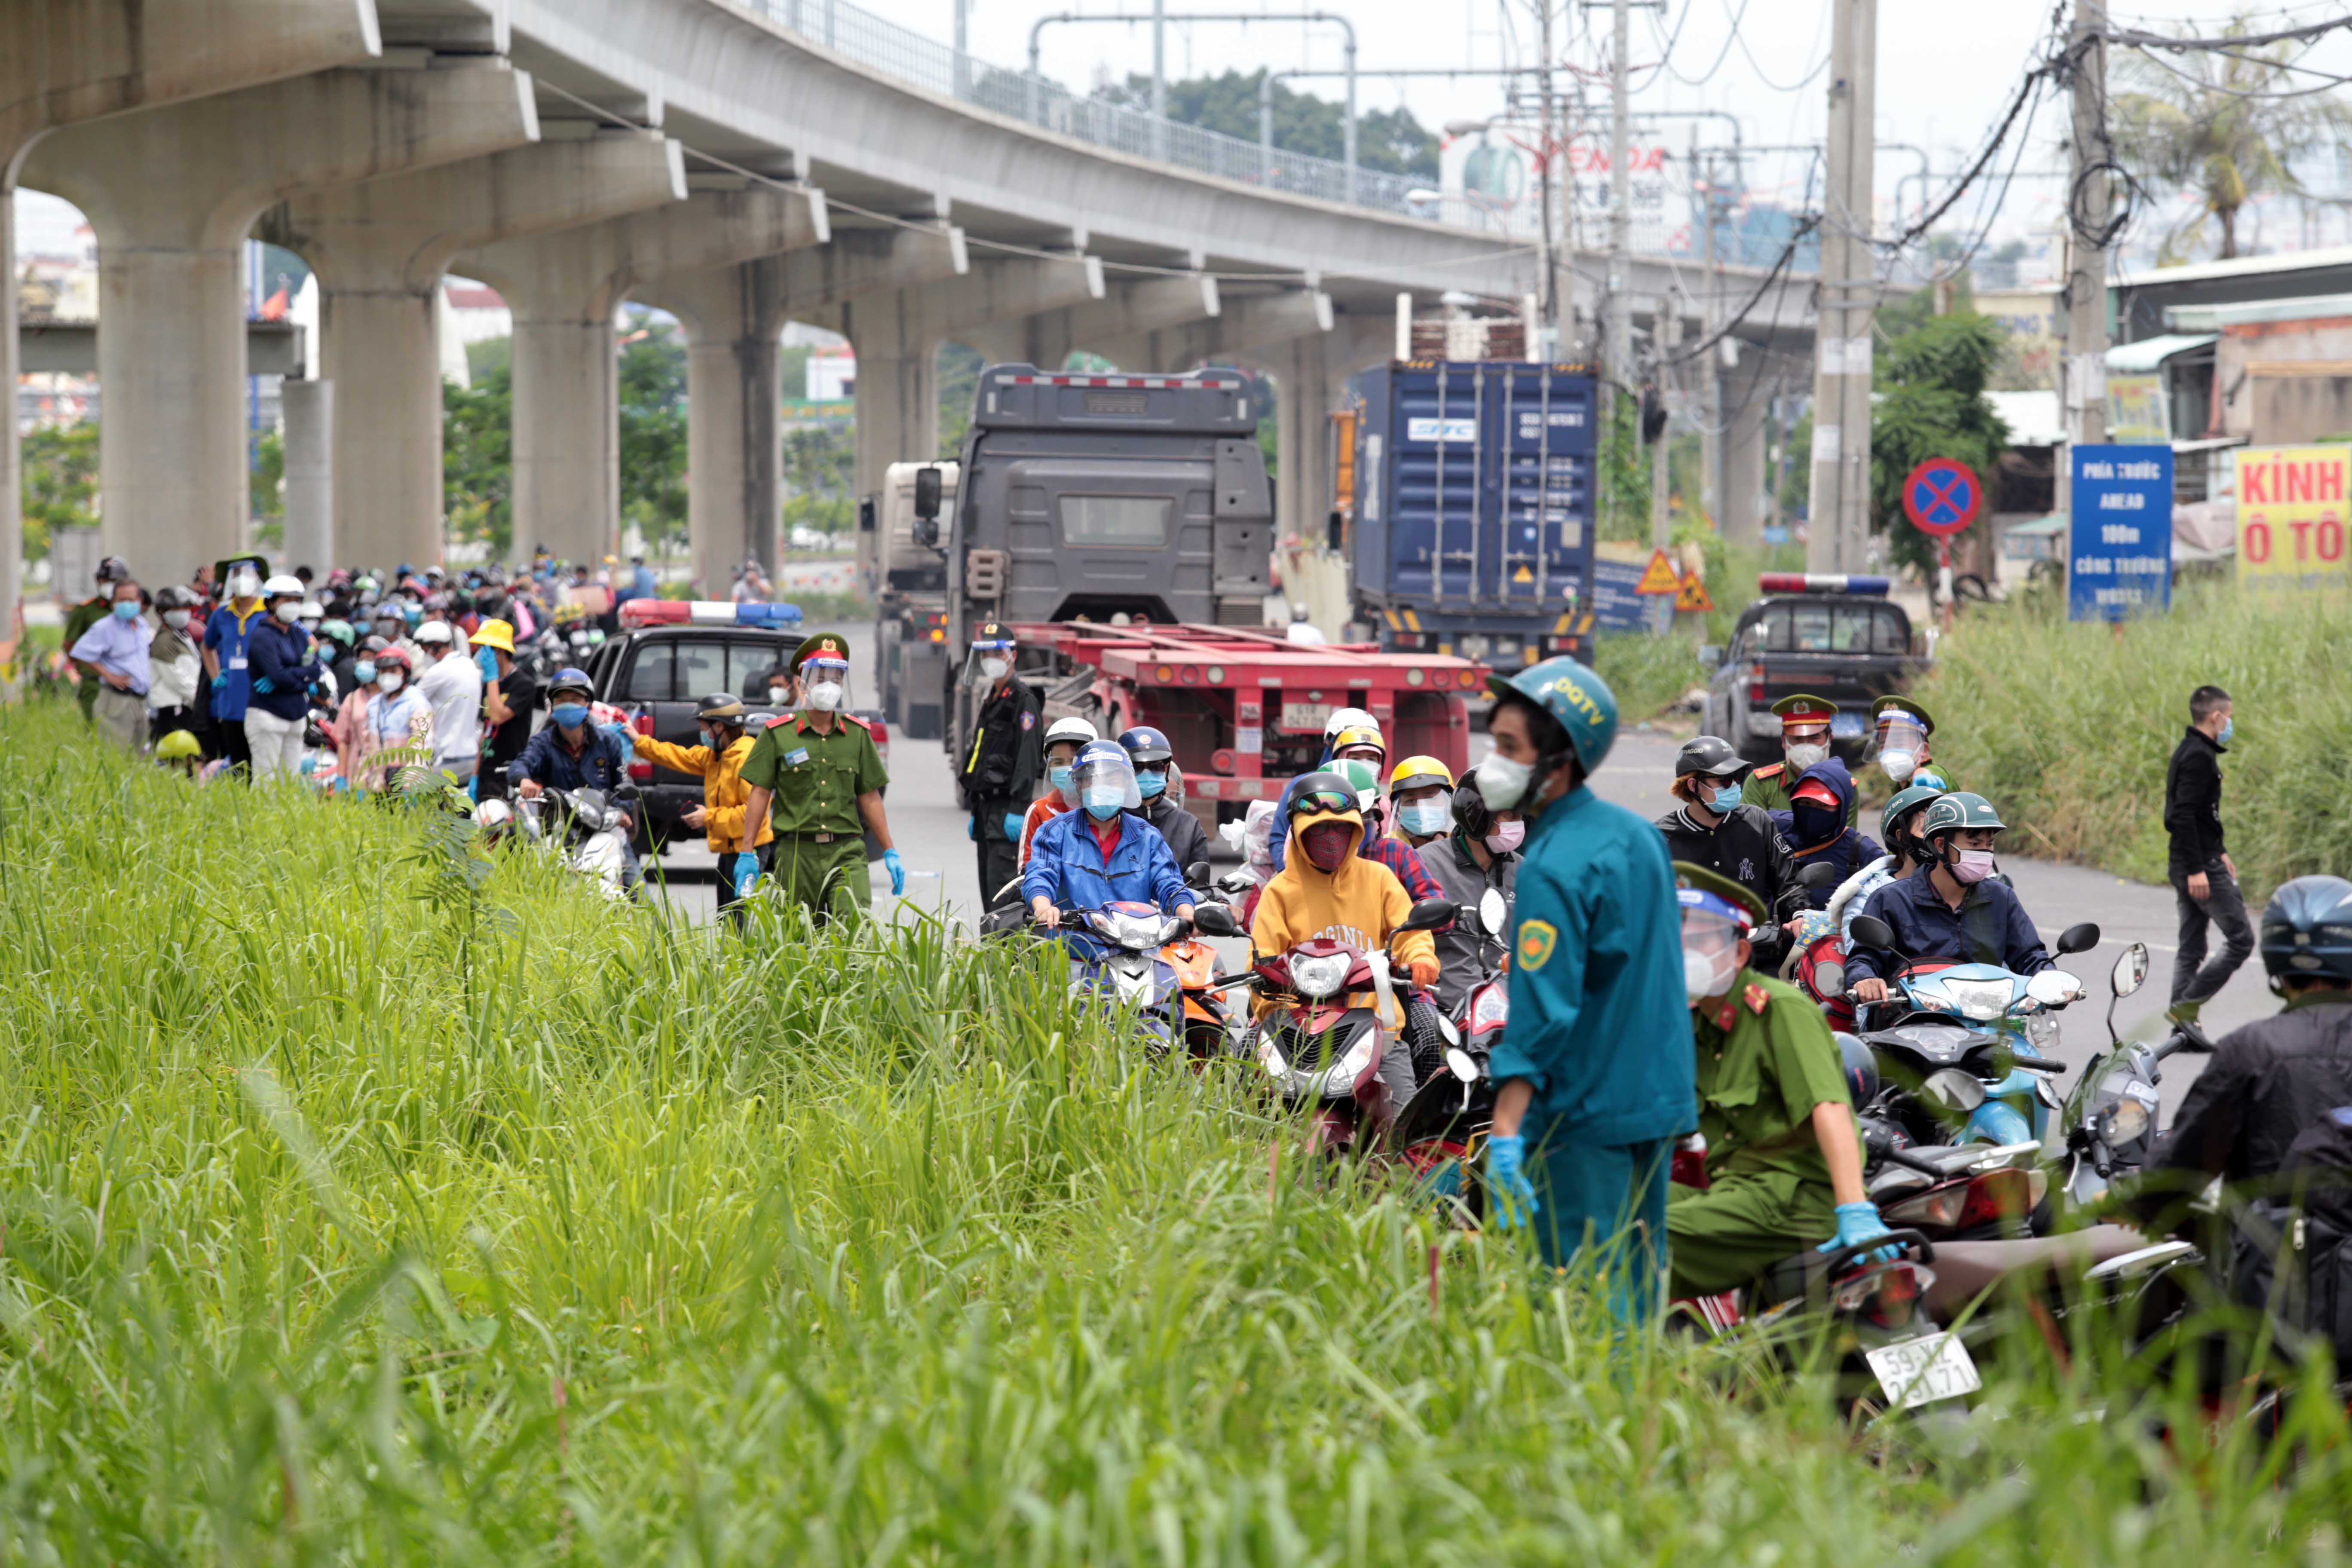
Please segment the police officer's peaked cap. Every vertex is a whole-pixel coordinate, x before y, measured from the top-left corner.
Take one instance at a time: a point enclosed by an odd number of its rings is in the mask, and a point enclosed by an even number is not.
[[[791,668],[796,674],[810,658],[820,658],[846,661],[849,656],[846,639],[835,632],[820,632],[809,636],[797,647],[792,658]]]
[[[1710,895],[1741,911],[1749,928],[1760,928],[1767,923],[1767,909],[1761,898],[1749,889],[1711,868],[1676,860],[1673,866],[1679,903],[1701,908],[1700,898]]]
[[[973,647],[1010,648],[1016,646],[1016,638],[1009,627],[997,620],[989,620],[981,624],[974,631],[971,640]]]
[[[1932,735],[1935,726],[1933,718],[1925,706],[1912,697],[1900,694],[1889,694],[1877,698],[1870,709],[1874,727],[1889,710],[1906,713],[1916,719],[1926,734]]]
[[[1784,727],[1818,723],[1826,725],[1840,710],[1838,704],[1828,699],[1815,695],[1799,693],[1786,697],[1772,704],[1770,711],[1781,718]]]

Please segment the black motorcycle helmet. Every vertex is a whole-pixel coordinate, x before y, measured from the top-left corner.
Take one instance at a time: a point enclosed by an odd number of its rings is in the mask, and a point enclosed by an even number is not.
[[[1874,1054],[1860,1038],[1851,1033],[1836,1032],[1835,1037],[1841,1056],[1843,1072],[1854,1111],[1859,1114],[1876,1100],[1881,1087],[1879,1071]]]
[[[2352,985],[2352,882],[2336,876],[2312,875],[2293,879],[2277,889],[2261,917],[2259,944],[2263,963],[2274,985],[2284,980],[2326,980]]]
[[[1331,770],[1321,770],[1301,777],[1286,811],[1286,817],[1291,821],[1311,811],[1354,813],[1358,811],[1356,788],[1349,779]]]
[[[1452,799],[1454,821],[1467,839],[1482,841],[1494,829],[1494,817],[1477,787],[1475,768],[1465,772],[1456,784]]]
[[[1678,752],[1675,771],[1676,780],[1696,773],[1722,782],[1729,782],[1744,776],[1752,767],[1727,741],[1710,735],[1700,735],[1685,743]]]

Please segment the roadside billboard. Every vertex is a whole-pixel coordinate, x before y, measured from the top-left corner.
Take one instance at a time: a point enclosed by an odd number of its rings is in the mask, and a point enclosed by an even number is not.
[[[2284,587],[2339,584],[2347,581],[2347,497],[2352,482],[2352,446],[2328,445],[2242,449],[2237,456],[2237,569],[2242,584]]]

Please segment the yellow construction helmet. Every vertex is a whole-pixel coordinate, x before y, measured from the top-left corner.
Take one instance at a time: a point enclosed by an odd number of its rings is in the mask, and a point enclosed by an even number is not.
[[[192,732],[184,729],[176,729],[163,736],[156,744],[154,754],[159,761],[179,761],[201,756],[201,747]]]
[[[1433,784],[1451,790],[1455,782],[1443,762],[1428,755],[1417,755],[1403,759],[1396,764],[1388,781],[1391,795],[1401,790],[1427,787]]]

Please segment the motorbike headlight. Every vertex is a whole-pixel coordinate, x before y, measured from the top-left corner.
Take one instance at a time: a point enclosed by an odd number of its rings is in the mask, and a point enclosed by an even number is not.
[[[1953,980],[1943,983],[1942,990],[1963,1016],[1978,1021],[1992,1021],[2007,1016],[2014,998],[2015,987],[2006,980]]]
[[[1340,1096],[1351,1092],[1355,1081],[1370,1061],[1378,1036],[1378,1030],[1370,1025],[1360,1027],[1339,1060],[1325,1076],[1322,1091],[1328,1096]]]
[[[1500,984],[1491,984],[1483,988],[1474,999],[1471,1013],[1472,1033],[1480,1034],[1503,1026],[1507,1023],[1508,1005],[1507,990]]]
[[[1344,953],[1295,957],[1288,965],[1292,983],[1302,995],[1318,1000],[1333,995],[1341,988],[1352,965],[1351,955]]]
[[[2103,1140],[2112,1148],[2129,1144],[2146,1133],[2150,1124],[2149,1110],[2140,1100],[2127,1096],[2119,1099],[2101,1114],[2099,1121]]]
[[[1937,1070],[1926,1079],[1921,1088],[1921,1096],[1934,1104],[1960,1114],[1969,1113],[1982,1104],[1986,1097],[1984,1084],[1972,1075],[1958,1068],[1947,1068]]]

